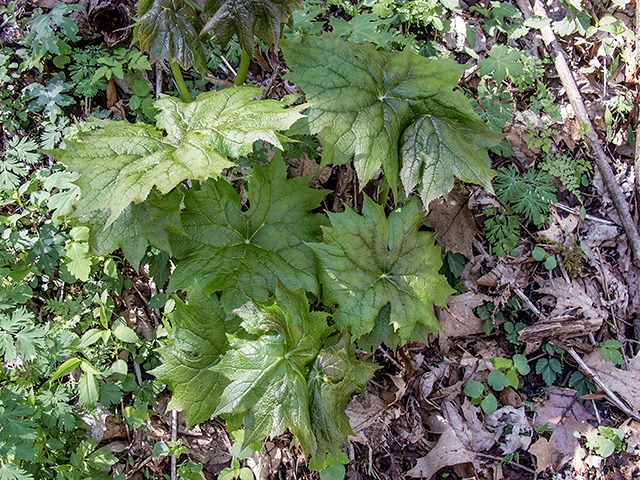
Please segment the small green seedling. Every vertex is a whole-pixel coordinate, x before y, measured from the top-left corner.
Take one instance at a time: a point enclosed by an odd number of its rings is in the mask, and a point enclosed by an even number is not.
[[[232,459],[232,466],[226,468],[221,471],[218,478],[221,480],[233,480],[237,479],[246,480],[254,480],[253,472],[248,467],[241,467],[240,461],[252,456],[255,451],[249,446],[243,449],[242,446],[244,439],[244,430],[238,430],[231,433],[231,437],[236,440],[233,444],[231,449]]]
[[[530,369],[526,357],[520,354],[516,354],[510,359],[499,357],[492,358],[491,363],[496,368],[489,373],[486,384],[493,390],[498,392],[509,386],[517,389],[519,381],[519,375],[525,375],[529,373]],[[485,389],[485,385],[477,381],[473,380],[466,383],[464,389],[464,393],[471,398],[472,405],[480,405],[485,414],[492,414],[497,408],[497,400],[494,393],[484,394]]]
[[[348,457],[341,451],[339,451],[337,459],[334,459],[333,455],[329,454],[327,455],[322,463],[315,457],[310,460],[309,465],[309,469],[312,471],[318,471],[320,476],[321,480],[341,480],[345,478],[346,470],[344,466],[349,463]]]
[[[557,261],[555,257],[548,254],[541,246],[536,246],[532,251],[532,257],[537,261],[544,261],[544,265],[547,270],[550,271],[557,267]]]
[[[621,349],[623,348],[623,344],[616,340],[610,339],[601,344],[600,345],[600,352],[603,359],[611,362],[618,365],[624,365],[624,358]]]
[[[617,451],[622,451],[623,447],[622,442],[624,438],[624,433],[621,429],[612,427],[601,426],[598,427],[599,435],[594,438],[590,438],[586,440],[585,447],[596,455],[605,458],[610,456]],[[585,458],[586,454],[585,449],[580,449],[580,454],[581,458]],[[577,438],[581,438],[581,434],[575,430],[573,435]]]

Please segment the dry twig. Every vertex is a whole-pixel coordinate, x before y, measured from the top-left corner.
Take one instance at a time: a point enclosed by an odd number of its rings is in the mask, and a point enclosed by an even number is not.
[[[571,347],[565,349],[579,365],[580,369],[604,391],[612,402],[629,416],[633,418],[637,421],[640,421],[640,416],[619,399],[617,395],[601,380],[598,376],[583,360],[577,352]]]

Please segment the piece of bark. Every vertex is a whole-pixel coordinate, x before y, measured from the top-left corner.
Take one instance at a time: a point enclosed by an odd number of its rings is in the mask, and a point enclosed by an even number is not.
[[[574,315],[567,315],[536,322],[534,325],[527,327],[519,332],[518,339],[524,342],[530,342],[541,341],[546,338],[552,338],[565,340],[571,338],[583,336],[596,331],[602,326],[602,318],[594,317],[588,317],[578,318]]]

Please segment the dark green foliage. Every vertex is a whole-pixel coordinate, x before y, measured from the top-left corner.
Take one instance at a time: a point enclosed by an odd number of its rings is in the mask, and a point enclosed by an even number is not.
[[[499,171],[495,179],[494,184],[496,195],[500,201],[511,205],[516,213],[523,214],[527,219],[533,221],[538,227],[545,221],[544,214],[549,212],[549,205],[556,204],[555,189],[551,183],[553,178],[545,172],[534,170],[529,171],[519,176],[513,167],[508,167]]]
[[[253,52],[254,42],[254,35],[268,45],[277,44],[280,37],[280,30],[281,24],[286,23],[294,8],[302,5],[302,0],[207,0],[204,14],[211,17],[204,26],[202,33],[212,32],[224,49],[235,33],[242,48],[246,52]]]
[[[156,62],[167,59],[177,63],[186,70],[193,66],[200,74],[205,74],[207,70],[203,49],[199,37],[201,25],[198,16],[191,5],[183,0],[143,0],[138,3],[138,14],[139,18],[134,31],[134,35],[140,42],[140,48],[142,52],[148,51],[152,62]]]

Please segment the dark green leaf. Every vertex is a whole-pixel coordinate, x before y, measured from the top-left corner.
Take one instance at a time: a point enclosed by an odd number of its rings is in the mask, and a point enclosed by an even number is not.
[[[172,398],[167,408],[183,411],[188,426],[205,421],[210,417],[220,401],[220,394],[228,382],[217,372],[210,369],[219,362],[227,347],[224,310],[215,296],[207,297],[200,287],[194,284],[186,304],[176,296],[172,297],[176,303],[174,314],[174,329],[166,345],[160,348],[159,352],[163,360],[163,364],[150,372],[156,376],[159,382],[167,384],[172,391]]]
[[[435,333],[440,328],[433,311],[432,303],[445,307],[447,298],[453,291],[443,276],[438,273],[442,264],[440,249],[434,245],[435,234],[418,231],[424,216],[415,198],[400,208],[395,209],[387,219],[382,207],[365,195],[362,216],[349,208],[343,213],[328,213],[333,227],[323,228],[324,244],[309,244],[316,254],[320,265],[319,275],[323,288],[323,299],[326,305],[339,304],[332,318],[339,328],[348,328],[355,339],[373,331],[378,313],[388,303],[392,304],[389,323],[398,334],[402,344],[411,339],[417,324]]]
[[[202,45],[199,37],[200,21],[193,7],[183,0],[154,0],[152,1],[139,2],[138,9],[139,18],[134,31],[134,37],[139,40],[141,52],[148,51],[152,62],[167,60],[174,61],[186,70],[193,66],[199,73],[204,74],[208,71]]]
[[[249,210],[243,213],[240,197],[234,188],[223,179],[205,182],[199,191],[189,191],[185,199],[186,212],[181,217],[187,236],[171,235],[171,243],[175,257],[182,258],[173,274],[169,284],[170,290],[188,287],[194,278],[198,278],[208,294],[222,289],[221,303],[228,311],[247,302],[247,295],[261,302],[267,301],[270,292],[275,292],[277,280],[276,273],[285,286],[292,289],[303,288],[308,291],[319,293],[314,255],[304,243],[314,241],[320,232],[323,216],[306,213],[318,207],[327,192],[308,188],[309,178],[286,179],[286,166],[281,159],[274,158],[269,166],[255,168],[248,187]]]
[[[468,396],[472,398],[477,398],[481,397],[484,391],[484,385],[477,381],[473,380],[466,383],[464,387],[464,393]]]
[[[409,193],[416,187],[424,205],[428,206],[431,201],[450,192],[453,187],[455,176],[463,181],[481,185],[488,192],[492,193],[493,189],[491,181],[495,173],[478,154],[478,147],[471,144],[465,133],[473,136],[474,132],[462,128],[460,124],[453,120],[425,115],[417,118],[404,130],[400,142],[401,169],[400,176],[405,192]],[[490,136],[494,134],[486,131],[485,135]]]
[[[342,442],[347,442],[347,436],[353,434],[345,410],[346,405],[352,393],[357,389],[363,389],[367,381],[378,367],[369,363],[356,360],[355,353],[349,334],[345,331],[328,339],[316,359],[308,380],[310,399],[311,424],[317,443],[317,458],[322,462],[326,453],[332,454],[335,459],[339,455]]]
[[[137,269],[149,243],[154,246],[171,254],[169,232],[182,232],[180,220],[180,207],[183,195],[178,190],[162,196],[156,190],[152,190],[146,200],[138,204],[133,203],[126,207],[120,216],[112,223],[108,225],[109,211],[97,212],[92,212],[79,217],[79,222],[90,227],[91,233],[89,246],[93,255],[105,255],[121,248],[126,259]]]
[[[562,366],[559,360],[555,358],[548,359],[546,358],[542,358],[537,361],[536,366],[536,373],[542,375],[543,379],[548,386],[552,385],[556,378],[557,374],[562,373]]]
[[[322,340],[331,330],[326,323],[327,314],[322,312],[310,312],[304,290],[290,291],[279,284],[276,291],[275,303],[267,304],[251,302],[234,311],[243,319],[242,326],[247,332],[256,336],[254,340],[231,338],[231,349],[213,370],[230,379],[232,383],[225,389],[215,413],[244,413],[245,436],[243,446],[247,446],[253,441],[282,434],[287,428],[296,436],[305,452],[315,454],[317,446],[311,422],[307,368],[315,359],[322,346]]]
[[[205,7],[205,14],[212,16],[203,29],[201,33],[212,32],[224,48],[235,33],[243,50],[251,54],[254,46],[254,35],[268,45],[277,44],[280,36],[280,25],[286,22],[294,9],[302,6],[302,0],[207,0]]]
[[[324,34],[320,37],[307,37],[300,43],[280,42],[288,66],[293,71],[285,77],[301,87],[311,105],[305,113],[309,116],[295,125],[292,133],[319,133],[324,148],[323,163],[345,164],[352,156],[362,188],[372,178],[382,165],[391,187],[397,191],[399,173],[398,144],[403,131],[416,116],[429,115],[446,118],[480,129],[486,129],[463,93],[454,90],[464,67],[448,59],[429,59],[407,51],[384,52],[376,50],[374,45],[348,44],[333,34]]]
[[[491,371],[488,376],[487,381],[488,385],[493,389],[497,391],[502,391],[505,387],[509,386],[510,382],[506,375],[499,370],[496,369]]]

